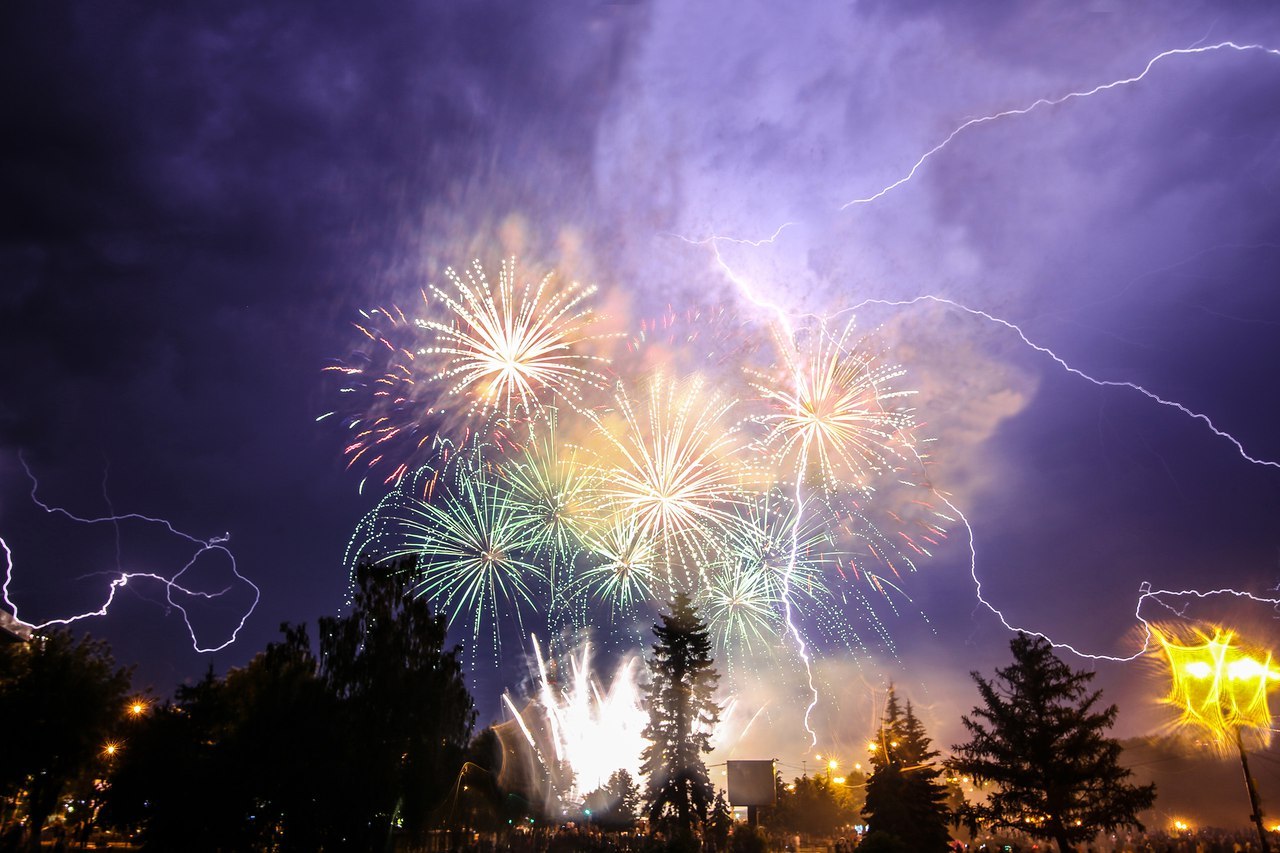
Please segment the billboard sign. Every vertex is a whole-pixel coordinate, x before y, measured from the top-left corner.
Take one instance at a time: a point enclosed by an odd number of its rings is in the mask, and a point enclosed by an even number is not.
[[[772,806],[776,804],[774,760],[728,760],[727,765],[728,795],[729,803],[734,806]]]

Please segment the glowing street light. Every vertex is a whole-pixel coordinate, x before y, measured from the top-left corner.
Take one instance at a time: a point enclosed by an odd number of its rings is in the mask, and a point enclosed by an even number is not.
[[[1206,731],[1221,745],[1239,737],[1242,729],[1251,729],[1266,745],[1270,739],[1271,719],[1266,693],[1280,678],[1280,670],[1272,665],[1270,652],[1260,654],[1262,659],[1234,644],[1235,634],[1217,627],[1211,637],[1199,633],[1200,644],[1184,645],[1158,631],[1154,632],[1165,652],[1173,682],[1171,691],[1164,701],[1179,708],[1181,712],[1179,724],[1196,726]]]
[[[1153,634],[1162,646],[1172,681],[1170,693],[1163,701],[1180,709],[1179,725],[1197,727],[1207,732],[1219,745],[1224,746],[1234,740],[1239,753],[1253,812],[1251,817],[1258,829],[1263,853],[1269,853],[1269,844],[1257,791],[1249,768],[1243,741],[1243,730],[1248,729],[1265,745],[1270,742],[1271,720],[1267,694],[1280,679],[1280,669],[1273,666],[1271,652],[1250,652],[1234,643],[1234,631],[1214,627],[1212,637],[1197,631],[1198,643],[1184,644],[1153,628]]]

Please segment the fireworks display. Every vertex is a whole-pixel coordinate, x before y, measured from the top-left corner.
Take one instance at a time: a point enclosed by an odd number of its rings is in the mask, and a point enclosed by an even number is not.
[[[1276,616],[1277,402],[1269,378],[1280,358],[1274,139],[1280,52],[1269,10],[1194,5],[1171,15],[1120,7],[1100,31],[1098,14],[926,3],[772,12],[726,5],[641,4],[473,16],[439,3],[352,19],[321,5],[288,15],[289,40],[274,17],[226,12],[129,17],[85,10],[73,63],[47,37],[65,23],[34,10],[13,49],[31,85],[8,137],[17,180],[0,322],[7,367],[0,392],[0,624],[103,630],[158,688],[207,669],[170,640],[233,667],[275,637],[275,626],[332,611],[359,565],[388,567],[449,623],[482,722],[506,691],[557,722],[532,740],[548,761],[587,766],[631,709],[609,697],[640,679],[651,628],[676,592],[688,594],[709,627],[723,698],[737,697],[762,736],[860,739],[863,695],[895,682],[938,724],[1017,630],[1046,638],[1060,653],[1094,661],[1128,735],[1164,715],[1208,741],[1267,741],[1279,669],[1263,626]],[[1158,709],[1126,664],[1158,658],[1169,686]],[[66,512],[25,489],[23,451]]]
[[[631,648],[666,601],[681,590],[698,600],[729,674],[759,655],[792,662],[787,633],[849,650],[893,643],[872,601],[907,598],[894,580],[911,571],[945,535],[946,517],[932,510],[926,477],[903,367],[883,359],[883,345],[849,323],[813,322],[790,334],[751,335],[719,309],[644,321],[638,335],[609,330],[591,306],[594,287],[555,287],[555,274],[525,283],[508,260],[493,288],[479,264],[424,289],[423,319],[395,309],[368,311],[357,326],[363,354],[327,368],[344,379],[337,396],[349,405],[343,420],[356,439],[345,446],[350,466],[382,469],[390,491],[359,523],[347,561],[395,562],[467,638],[473,662],[482,646],[498,661],[508,640],[526,653],[534,630],[575,647],[579,635],[604,632]],[[802,513],[797,488],[809,496]]]
[[[592,650],[589,644],[566,656],[564,667],[546,660],[536,636],[531,638],[535,684],[532,702],[522,710],[507,693],[503,698],[523,736],[551,779],[552,785],[566,801],[582,802],[583,795],[604,785],[615,771],[626,770],[635,778],[641,778],[641,757],[649,742],[642,734],[650,719],[643,705],[645,669],[639,655],[627,655],[618,662],[607,685],[593,666]],[[735,701],[727,701],[712,734],[713,742],[724,742],[729,731],[738,725]]]
[[[642,691],[639,676],[643,664],[638,657],[630,656],[619,664],[608,687],[601,685],[591,667],[591,649],[586,645],[577,656],[569,655],[567,685],[561,687],[552,675],[537,640],[532,640],[537,670],[536,700],[545,721],[542,742],[526,727],[526,736],[541,755],[545,766],[573,774],[556,785],[567,791],[570,799],[580,801],[582,794],[602,786],[613,772],[624,768],[638,778],[642,752],[647,743],[642,734],[649,718],[641,705]],[[513,701],[508,696],[505,701],[518,717]]]
[[[462,276],[451,269],[445,271],[454,288],[430,287],[431,294],[446,312],[447,320],[429,319],[419,321],[422,328],[435,333],[435,344],[423,350],[424,354],[443,357],[443,362],[433,379],[447,384],[446,396],[460,401],[468,416],[501,413],[506,419],[537,416],[543,404],[556,400],[575,407],[581,404],[584,387],[601,387],[607,381],[600,372],[601,358],[580,352],[578,347],[591,338],[592,310],[583,303],[595,292],[574,282],[563,288],[553,286],[551,273],[538,282],[518,286],[515,261],[503,262],[497,289],[490,285],[478,260]]]
[[[595,289],[575,283],[559,286],[551,276],[519,286],[514,258],[502,264],[497,288],[492,286],[478,262],[461,274],[450,268],[444,272],[451,286],[432,286],[422,292],[422,316],[411,317],[399,307],[370,309],[354,325],[363,337],[350,356],[324,368],[342,377],[339,396],[346,405],[320,416],[321,420],[340,414],[351,436],[345,447],[349,468],[388,470],[382,485],[393,483],[424,461],[419,453],[441,432],[456,433],[487,426],[541,420],[556,403],[579,409],[586,390],[607,385],[604,359],[581,349],[595,338],[595,315],[587,303]]]
[[[892,383],[906,372],[899,366],[880,363],[864,342],[852,340],[855,330],[852,323],[832,332],[821,322],[792,334],[795,346],[779,340],[777,348],[782,357],[774,376],[761,376],[754,383],[769,411],[760,419],[770,430],[762,442],[767,455],[796,470],[797,475],[830,491],[868,487],[876,475],[904,464],[912,455],[909,429],[915,424],[911,410],[900,405],[912,392],[892,390]]]
[[[639,535],[655,542],[673,586],[702,573],[713,552],[708,546],[720,540],[739,519],[732,509],[745,495],[741,456],[742,434],[732,419],[736,403],[715,393],[698,377],[681,384],[657,374],[648,381],[648,393],[637,403],[620,390],[612,413],[594,418],[597,432],[608,441],[598,463],[603,491],[618,514],[636,517]]]

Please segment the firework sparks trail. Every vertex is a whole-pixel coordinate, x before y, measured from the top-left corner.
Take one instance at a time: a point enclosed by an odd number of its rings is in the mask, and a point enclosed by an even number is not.
[[[625,660],[615,672],[609,688],[604,692],[593,678],[590,663],[590,646],[585,646],[578,658],[570,657],[571,687],[557,695],[547,674],[547,667],[535,636],[534,647],[540,679],[539,700],[548,716],[557,760],[565,762],[572,768],[575,776],[573,790],[578,797],[605,784],[611,774],[618,769],[625,769],[637,778],[640,774],[641,754],[648,743],[642,734],[649,718],[641,706],[641,690],[636,677],[639,659],[634,656]]]
[[[395,306],[362,311],[360,348],[347,360],[325,368],[344,380],[342,421],[353,434],[344,451],[350,467],[398,463],[385,482],[394,486],[358,524],[347,550],[347,566],[411,557],[416,593],[428,596],[479,641],[483,622],[494,624],[494,663],[499,661],[499,620],[518,621],[520,635],[534,600],[549,594],[548,628],[584,627],[605,603],[618,628],[673,591],[712,592],[715,553],[732,552],[749,562],[767,557],[735,578],[763,580],[753,599],[776,609],[756,620],[730,620],[727,633],[738,646],[748,630],[774,626],[782,610],[780,590],[809,596],[822,630],[845,642],[858,637],[833,603],[817,564],[831,565],[847,580],[836,559],[813,561],[811,551],[836,544],[830,536],[800,539],[807,517],[796,518],[796,528],[764,533],[767,543],[739,528],[757,522],[751,511],[774,489],[780,445],[795,458],[822,455],[826,469],[862,467],[864,481],[886,473],[888,447],[841,447],[863,420],[881,433],[873,441],[885,444],[900,415],[877,386],[897,376],[861,360],[848,339],[817,342],[832,363],[823,391],[853,420],[819,437],[785,435],[767,448],[757,440],[774,425],[761,408],[807,405],[781,388],[776,376],[801,369],[787,349],[780,371],[756,373],[776,394],[749,401],[727,389],[710,390],[703,371],[723,367],[742,340],[715,307],[670,313],[627,340],[626,368],[649,378],[645,391],[631,398],[621,378],[608,390],[578,372],[609,361],[593,356],[584,368],[573,351],[547,350],[570,366],[561,378],[575,385],[577,396],[557,392],[554,382],[520,374],[505,379],[496,359],[479,352],[478,341],[497,353],[499,333],[515,335],[530,314],[519,305],[541,305],[557,324],[555,333],[571,343],[617,335],[579,335],[591,319],[583,291],[528,284],[522,297],[509,263],[497,288],[490,288],[478,265],[465,275],[448,274],[458,293],[434,288],[422,294],[430,319],[416,319]],[[899,553],[882,533],[848,530],[868,540],[871,560]],[[556,429],[572,415],[581,420],[568,428],[588,444],[566,444]],[[892,587],[851,563],[855,575],[887,597]],[[779,314],[774,344],[782,346],[790,319]],[[478,466],[459,462],[482,445],[486,461]],[[486,530],[502,540],[493,547],[476,548]],[[490,320],[487,338],[474,331],[482,314]],[[700,352],[693,365],[678,362],[683,350]],[[731,599],[751,591],[740,582]],[[856,384],[858,394],[840,396]]]
[[[369,540],[382,539],[387,548],[377,559],[383,563],[407,556],[415,561],[413,594],[430,597],[446,613],[449,624],[467,615],[476,637],[487,618],[492,623],[495,661],[500,647],[501,614],[511,611],[523,627],[522,607],[535,608],[534,592],[548,581],[540,565],[532,559],[521,511],[484,457],[482,445],[452,456],[442,470],[423,471],[423,495],[393,493],[371,513],[376,523]],[[413,479],[412,491],[419,491],[418,477]]]
[[[557,567],[562,568],[559,587],[572,586],[575,559],[580,551],[591,495],[597,486],[588,467],[580,462],[576,448],[564,448],[557,436],[558,415],[548,411],[548,416],[534,429],[515,459],[499,468],[516,506],[521,530],[527,534],[532,550],[549,561],[548,570],[549,596],[553,602],[557,599]]]
[[[616,506],[606,511],[607,520],[601,525],[593,525],[585,537],[585,544],[594,561],[592,565],[583,570],[575,583],[573,595],[583,598],[597,597],[610,601],[612,614],[623,612],[642,602],[652,601],[660,582],[657,572],[658,557],[652,537],[647,535],[637,515]]]
[[[126,521],[137,521],[161,526],[171,534],[192,543],[197,548],[190,559],[171,577],[151,572],[132,572],[118,571],[110,582],[106,600],[97,609],[70,616],[34,623],[22,619],[17,605],[9,595],[14,569],[12,550],[4,539],[0,537],[0,547],[5,557],[5,574],[0,596],[15,620],[21,625],[34,630],[38,630],[57,625],[69,625],[87,618],[107,616],[119,590],[135,579],[154,581],[164,587],[167,603],[181,613],[195,652],[203,653],[217,652],[234,643],[249,617],[255,610],[261,595],[259,587],[239,572],[234,556],[227,546],[229,533],[203,540],[177,529],[166,519],[134,513],[96,517],[81,517],[64,508],[47,504],[38,497],[38,481],[21,455],[20,461],[32,484],[30,495],[32,502],[46,513],[61,516],[78,524],[119,524]],[[225,641],[215,646],[202,646],[186,608],[173,598],[173,592],[210,601],[230,593],[233,585],[216,592],[207,592],[186,588],[179,581],[201,557],[210,552],[221,552],[229,559],[235,579],[253,589],[253,600]]]
[[[1280,57],[1280,50],[1259,44],[1243,44],[1227,41],[1211,45],[1165,50],[1150,58],[1139,73],[1053,98],[1041,98],[1024,107],[1001,111],[965,121],[916,161],[905,176],[869,196],[852,199],[838,210],[872,203],[912,180],[924,165],[964,132],[976,126],[1027,114],[1042,107],[1050,107],[1086,98],[1143,81],[1158,63],[1173,57],[1207,54],[1218,51],[1257,52]],[[1129,389],[1162,406],[1168,407],[1204,424],[1215,436],[1232,444],[1243,459],[1255,465],[1280,468],[1280,462],[1259,458],[1248,453],[1240,440],[1216,425],[1208,416],[1132,382],[1097,379],[1076,368],[1047,347],[1032,342],[1017,324],[943,297],[924,295],[906,300],[866,300],[848,311],[874,304],[900,308],[927,301],[948,305],[1015,332],[1023,344],[1051,358],[1061,369],[1101,387],[1121,387]],[[1280,605],[1280,601],[1231,589],[1208,591],[1152,591],[1149,584],[1143,583],[1134,613],[1146,633],[1142,648],[1128,657],[1090,654],[1033,630],[1015,627],[996,606],[982,597],[982,585],[978,577],[974,531],[965,514],[948,499],[935,491],[935,495],[964,523],[968,536],[971,574],[978,599],[1011,631],[1021,630],[1049,641],[1054,647],[1065,649],[1083,658],[1124,662],[1134,660],[1151,649],[1152,628],[1140,612],[1148,598],[1160,601],[1162,597],[1233,595],[1274,606]],[[709,247],[716,265],[747,301],[773,314],[788,333],[793,328],[790,319],[813,315],[795,314],[761,294],[758,288],[731,267],[720,251],[721,243],[757,247],[775,243],[793,222],[785,222],[765,239],[751,240],[716,234],[698,239],[675,235],[684,242]],[[788,623],[799,644],[799,631],[790,619],[790,602],[785,600]],[[796,498],[801,499],[799,483]]]
[[[715,645],[723,651],[731,673],[735,657],[727,652],[735,645],[748,652],[767,647],[770,637],[776,633],[774,623],[781,600],[779,595],[773,591],[768,572],[741,562],[724,561],[711,575],[698,600],[698,608],[708,623]]]
[[[686,561],[693,556],[700,572],[705,559],[707,537],[731,530],[740,520],[734,509],[742,503],[741,482],[743,472],[736,455],[745,442],[736,424],[730,423],[737,402],[710,391],[699,378],[681,384],[658,375],[651,378],[646,398],[637,405],[620,386],[617,396],[617,418],[592,415],[599,434],[612,452],[599,463],[603,499],[639,521],[639,535],[656,539],[666,564],[668,578],[673,587],[690,579]]]
[[[800,548],[799,531],[804,519],[803,477],[798,476],[795,485],[795,509],[794,524],[791,530],[789,557],[784,573],[782,596],[784,622],[796,645],[797,653],[804,667],[811,698],[804,715],[804,727],[810,738],[810,747],[817,744],[817,734],[810,724],[812,713],[820,698],[813,676],[811,659],[802,634],[793,617],[790,593],[792,577],[796,569],[796,561]],[[717,263],[726,276],[749,302],[771,313],[782,330],[783,341],[795,339],[795,330],[791,314],[781,305],[759,295],[755,287],[733,271],[720,253],[719,242],[727,242],[757,247],[775,242],[791,223],[783,223],[767,238],[759,240],[746,240],[715,236],[701,240],[678,237],[686,242],[710,247]],[[802,401],[808,396],[802,376],[794,362],[787,358],[795,390],[788,396],[791,400]],[[807,455],[807,440],[801,455]],[[834,349],[838,355],[840,348],[838,344]]]
[[[420,325],[436,333],[438,343],[424,352],[444,356],[447,362],[436,377],[451,384],[449,395],[472,395],[470,414],[501,413],[508,421],[518,412],[532,419],[541,409],[540,392],[546,392],[575,409],[581,408],[583,386],[603,388],[608,381],[598,368],[606,360],[574,350],[583,343],[597,336],[590,332],[595,313],[583,303],[595,293],[595,286],[583,288],[575,282],[561,289],[550,285],[554,274],[549,272],[536,286],[531,280],[517,293],[515,259],[503,262],[496,294],[478,261],[462,277],[451,268],[445,270],[457,293],[450,293],[432,284],[430,291],[451,314],[450,322],[427,319]]]
[[[881,364],[866,347],[853,345],[854,323],[847,324],[838,334],[831,334],[822,320],[815,329],[807,329],[806,342],[777,340],[786,384],[777,382],[776,378],[757,373],[753,384],[770,411],[758,419],[769,431],[762,441],[764,453],[785,463],[793,461],[799,477],[808,476],[812,468],[824,489],[833,493],[841,482],[853,482],[864,488],[871,476],[882,474],[910,453],[910,430],[914,423],[913,411],[895,403],[915,392],[890,390],[890,382],[906,373],[900,366]]]
[[[553,418],[557,403],[579,412],[586,391],[607,387],[607,359],[581,350],[611,335],[596,332],[597,317],[589,303],[597,288],[573,282],[563,286],[554,282],[554,272],[518,288],[515,258],[502,262],[497,287],[492,286],[478,260],[461,275],[450,267],[444,272],[453,288],[431,285],[421,295],[425,317],[412,317],[398,306],[361,310],[361,322],[352,324],[361,334],[360,345],[352,355],[323,369],[340,377],[343,408],[319,415],[318,422],[338,415],[350,435],[344,448],[350,469],[359,463],[366,472],[359,485],[362,493],[370,471],[384,465],[391,467],[381,484],[397,484],[423,461],[422,452],[435,446],[436,440],[492,431],[496,438],[504,428]]]
[[[804,561],[797,559],[792,582],[813,602],[830,591],[822,573],[822,568],[827,565],[838,565],[840,553],[826,518],[817,524],[813,515],[809,523],[796,525],[794,503],[781,489],[773,489],[747,505],[736,533],[726,544],[726,564],[743,567],[762,576],[764,591],[775,598],[779,595],[794,538]],[[794,529],[801,531],[797,536],[793,534]]]
[[[432,433],[423,425],[446,414],[423,400],[425,382],[420,382],[417,354],[419,330],[398,306],[361,310],[361,322],[352,324],[363,336],[363,347],[348,358],[324,368],[324,372],[337,374],[343,379],[339,392],[347,402],[341,418],[350,434],[343,449],[349,470],[361,462],[366,472],[360,481],[359,492],[363,492],[369,473],[387,459],[397,463],[383,481],[383,485],[400,482],[408,470],[408,462],[432,440]],[[333,410],[318,416],[317,422],[333,417],[340,412]]]

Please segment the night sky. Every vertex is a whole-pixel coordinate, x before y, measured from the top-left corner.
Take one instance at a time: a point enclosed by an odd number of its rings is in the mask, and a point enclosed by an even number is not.
[[[1129,656],[1142,644],[1134,609],[1144,580],[1159,590],[1235,589],[1273,597],[1280,577],[1280,183],[1280,9],[1274,3],[1128,4],[866,2],[786,7],[760,3],[168,3],[5,3],[0,34],[0,535],[14,551],[10,596],[33,623],[98,607],[119,570],[173,573],[192,555],[190,543],[147,523],[80,526],[35,506],[19,453],[39,482],[38,498],[86,517],[132,512],[162,517],[202,541],[227,533],[240,572],[261,589],[261,601],[232,646],[200,655],[158,584],[124,587],[108,617],[80,622],[162,696],[185,679],[243,664],[277,634],[278,624],[337,612],[348,586],[342,555],[355,524],[379,495],[345,467],[341,429],[316,419],[335,405],[321,368],[351,351],[359,309],[409,300],[447,267],[517,252],[541,270],[559,266],[601,287],[600,310],[626,331],[666,312],[717,304],[738,318],[766,320],[742,288],[799,315],[934,295],[1004,320],[1090,378],[1139,385],[1212,421],[1212,425],[1125,387],[1098,387],[1025,344],[1009,326],[938,303],[859,307],[859,323],[879,324],[914,389],[936,483],[969,519],[983,596],[1016,624],[1093,654]],[[966,673],[1006,662],[1009,632],[975,595],[966,526],[957,518],[946,545],[902,580],[891,651],[819,662],[819,675],[845,688],[826,697],[814,716],[823,739],[858,741],[887,682],[912,695],[945,745],[976,698]],[[1119,734],[1148,732],[1169,718],[1154,702],[1164,685],[1151,665],[1098,663],[1068,655],[1121,704]],[[253,595],[214,551],[187,576],[231,593],[191,611],[202,644],[222,645]],[[1229,621],[1262,646],[1280,647],[1272,607],[1222,596],[1165,598],[1190,619]],[[1274,50],[1222,48],[1161,59],[1139,81],[969,126],[920,163],[965,122],[1137,76],[1163,51],[1229,42]],[[484,683],[476,698],[487,723],[506,684]],[[1148,600],[1144,616],[1175,615]],[[699,242],[712,235],[767,243]]]

